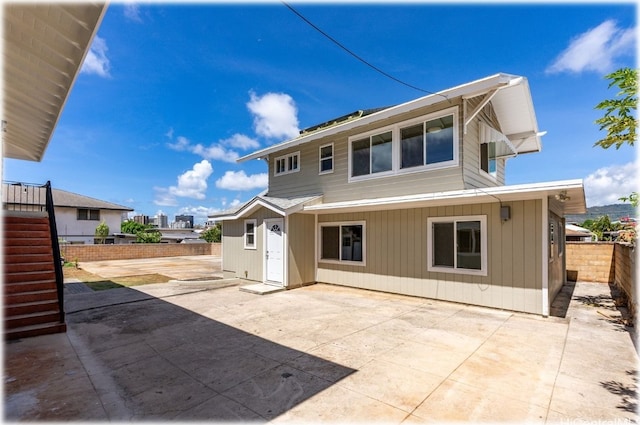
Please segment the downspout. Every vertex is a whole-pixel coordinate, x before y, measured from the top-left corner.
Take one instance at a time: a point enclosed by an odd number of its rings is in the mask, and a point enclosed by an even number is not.
[[[285,213],[284,222],[285,220],[283,236],[284,234],[284,244],[285,252],[283,264],[284,269],[283,278],[283,287],[286,288],[289,286],[289,266],[288,268],[289,260],[289,252],[290,252],[288,240],[289,224],[289,215]]]
[[[542,266],[542,313],[543,317],[548,317],[550,308],[549,301],[549,239],[548,241],[549,233],[549,212],[548,197],[542,197]]]

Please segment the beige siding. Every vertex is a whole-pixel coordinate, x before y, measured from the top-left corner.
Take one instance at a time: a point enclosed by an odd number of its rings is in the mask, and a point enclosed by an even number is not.
[[[348,133],[342,132],[330,138],[323,138],[273,155],[269,161],[269,195],[276,197],[290,197],[320,193],[324,194],[323,202],[333,202],[365,198],[374,198],[463,189],[461,166],[437,170],[425,171],[348,183],[348,137],[431,113],[439,110],[461,105],[460,99],[427,108],[372,125],[360,127]],[[300,151],[301,165],[299,172],[278,176],[273,176],[273,162],[275,157]],[[334,173],[319,175],[319,146],[334,142]],[[462,120],[462,111],[460,107],[458,117]],[[459,127],[458,135],[462,135],[462,127]]]
[[[317,281],[397,293],[541,314],[542,310],[541,245],[541,214],[542,202],[534,200],[506,203],[502,204],[511,206],[511,220],[500,221],[500,203],[356,213],[318,215],[318,222],[366,221],[366,267],[318,262]],[[427,267],[427,218],[442,216],[464,216],[469,215],[487,215],[488,248],[488,276],[428,272]]]
[[[315,236],[315,216],[311,215],[295,214],[288,218],[288,223],[287,236],[289,244],[288,251],[288,288],[296,287],[315,281],[315,248],[314,244]]]
[[[505,173],[506,159],[497,159],[497,175],[495,179],[480,169],[480,123],[483,118],[476,117],[467,125],[466,134],[463,134],[462,164],[463,170],[463,176],[466,189],[487,187],[491,187],[505,184]]]
[[[551,303],[555,297],[560,291],[565,280],[566,274],[566,265],[565,261],[566,255],[563,254],[565,247],[565,241],[559,236],[565,233],[559,233],[560,227],[564,228],[564,219],[550,211],[549,212],[549,223],[554,223],[555,239],[554,245],[550,244],[550,253],[548,273],[549,273],[549,302]]]
[[[281,216],[272,211],[265,208],[261,208],[249,216],[236,220],[223,222],[223,269],[226,278],[231,276],[258,281],[263,281],[264,243],[264,220],[270,218],[281,218]],[[257,219],[257,225],[255,233],[256,249],[244,249],[244,225],[245,219]]]

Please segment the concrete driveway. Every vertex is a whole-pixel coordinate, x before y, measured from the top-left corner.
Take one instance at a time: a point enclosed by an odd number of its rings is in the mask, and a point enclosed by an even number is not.
[[[5,345],[5,418],[9,420],[112,420],[164,420],[311,422],[350,422],[355,421],[397,423],[460,421],[558,422],[568,420],[637,420],[636,374],[638,358],[629,334],[620,321],[606,285],[580,283],[564,288],[571,302],[565,317],[543,317],[320,284],[264,296],[238,291],[239,281],[223,280],[215,282],[174,282],[71,295],[66,298],[68,333],[27,339]]]

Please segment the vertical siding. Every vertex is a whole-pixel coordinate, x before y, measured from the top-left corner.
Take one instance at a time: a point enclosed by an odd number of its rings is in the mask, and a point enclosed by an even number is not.
[[[315,281],[315,248],[314,244],[315,238],[315,218],[313,215],[295,214],[289,217],[288,223],[287,236],[289,245],[288,250],[288,287],[295,287]]]
[[[318,216],[318,222],[366,221],[366,267],[318,262],[317,281],[410,295],[540,314],[542,313],[541,298],[542,282],[540,272],[540,234],[541,201],[534,200],[506,203],[502,204],[511,206],[511,219],[504,222],[500,219],[500,203],[341,214],[326,214]],[[467,215],[487,215],[488,276],[481,276],[427,271],[427,217]]]
[[[257,281],[263,281],[264,243],[264,220],[271,218],[280,218],[283,217],[265,208],[261,208],[252,214],[237,220],[229,221],[225,221],[223,225],[223,269],[226,277],[230,276]],[[255,236],[256,245],[256,249],[244,249],[244,219],[257,219],[257,224]]]

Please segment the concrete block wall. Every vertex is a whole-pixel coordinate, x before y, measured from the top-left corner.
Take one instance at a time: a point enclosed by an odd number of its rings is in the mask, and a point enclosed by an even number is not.
[[[68,245],[62,244],[60,247],[61,255],[68,261],[92,261],[152,258],[182,256],[204,255],[221,256],[221,243],[195,243],[193,244],[125,244],[103,245]]]
[[[615,276],[614,280],[616,285],[626,293],[629,302],[628,306],[634,318],[637,311],[638,298],[636,282],[636,252],[635,248],[627,244],[617,243],[615,247],[614,255],[615,259]]]
[[[567,242],[566,247],[566,258],[567,280],[572,281],[580,281],[606,283],[613,283],[615,274],[614,248],[616,244],[612,242]]]

